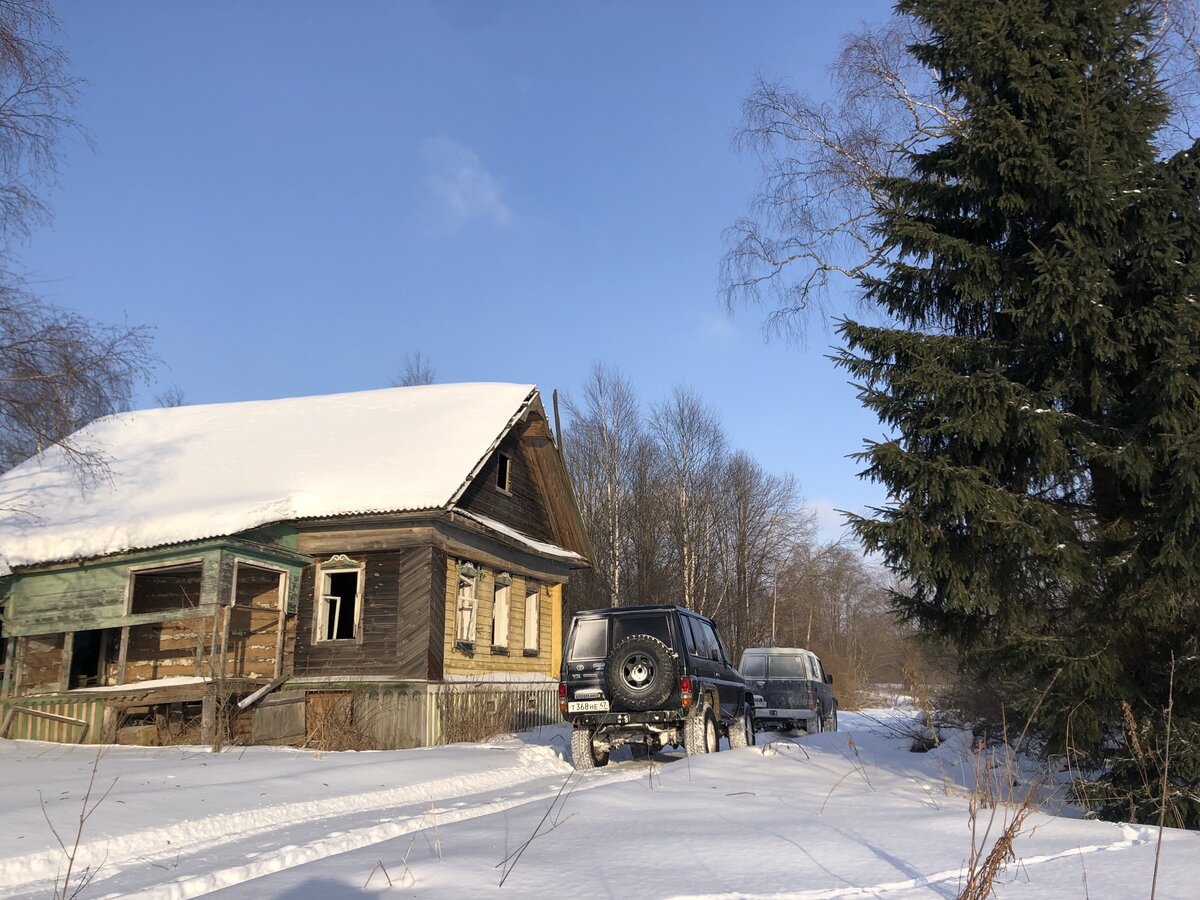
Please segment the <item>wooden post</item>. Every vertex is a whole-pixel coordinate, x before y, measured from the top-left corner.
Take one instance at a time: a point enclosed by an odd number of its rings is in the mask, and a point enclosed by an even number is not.
[[[121,634],[116,676],[116,684],[125,684],[125,674],[131,626],[124,626],[121,630]]]
[[[283,676],[285,645],[288,582],[288,573],[280,572],[279,577],[277,596],[279,609],[277,631],[276,653],[275,658],[274,677],[279,678]]]
[[[210,691],[203,696],[202,703],[201,742],[211,747],[216,743],[217,719],[216,708],[217,698],[214,692]]]
[[[0,674],[0,698],[5,698],[14,692],[14,687],[17,659],[17,637],[10,636],[8,640],[3,671]]]
[[[72,667],[75,632],[65,632],[63,636],[63,642],[62,657],[60,666],[59,687],[60,692],[65,692],[71,690],[70,675]]]
[[[13,665],[12,694],[15,696],[20,696],[24,681],[24,676],[25,660],[27,653],[28,638],[23,636],[17,639],[15,651],[13,655]]]

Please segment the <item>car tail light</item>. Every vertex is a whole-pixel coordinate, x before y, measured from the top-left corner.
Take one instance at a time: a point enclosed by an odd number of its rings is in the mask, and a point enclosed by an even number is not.
[[[690,707],[692,703],[693,681],[690,676],[682,676],[680,679],[680,691],[682,703],[682,707],[686,709]]]
[[[564,681],[560,681],[558,687],[558,694],[560,702],[560,713],[567,713],[567,686]]]

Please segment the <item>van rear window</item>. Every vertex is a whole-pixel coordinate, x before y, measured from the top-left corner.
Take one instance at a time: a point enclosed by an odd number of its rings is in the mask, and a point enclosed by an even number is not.
[[[769,677],[776,678],[808,679],[808,675],[803,657],[795,656],[771,655],[769,663]]]
[[[568,650],[568,659],[599,659],[604,657],[607,651],[606,646],[607,618],[603,618],[577,619],[571,638],[571,644]]]
[[[766,663],[767,657],[760,655],[750,655],[743,657],[740,668],[741,674],[745,677],[766,677]]]

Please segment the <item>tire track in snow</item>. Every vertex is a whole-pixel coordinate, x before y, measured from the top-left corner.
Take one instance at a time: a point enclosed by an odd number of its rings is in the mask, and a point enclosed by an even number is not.
[[[190,857],[196,853],[303,824],[309,828],[316,822],[348,815],[376,812],[441,801],[477,793],[511,789],[544,777],[565,776],[572,768],[547,748],[525,748],[517,753],[517,765],[383,790],[241,810],[81,842],[76,855],[75,872],[98,867],[98,873],[91,883],[92,890],[102,882],[118,876],[132,866],[141,867],[175,859],[182,853]],[[63,854],[58,848],[6,859],[0,869],[0,894],[7,896],[39,891],[60,876],[65,864]]]
[[[121,891],[101,896],[101,900],[185,900],[230,887],[267,875],[404,836],[436,825],[440,827],[491,815],[522,806],[554,799],[563,793],[561,784],[557,782],[542,790],[460,808],[438,809],[432,820],[428,811],[399,820],[367,826],[329,835],[303,844],[280,847],[269,855],[235,866],[155,884],[136,892]],[[641,767],[585,776],[570,791],[585,791],[605,785],[645,778]],[[240,834],[232,844],[243,838]]]
[[[848,885],[841,887],[765,893],[734,892],[714,894],[684,894],[671,896],[665,900],[841,900],[858,897],[876,897],[883,894],[912,890],[964,879],[964,869],[960,867],[923,876],[865,886]],[[1079,846],[1048,854],[1018,858],[1012,865],[1019,865],[1023,868],[1069,858],[1101,852],[1125,850],[1149,843],[1152,839],[1144,829],[1125,826],[1126,839],[1108,844]]]

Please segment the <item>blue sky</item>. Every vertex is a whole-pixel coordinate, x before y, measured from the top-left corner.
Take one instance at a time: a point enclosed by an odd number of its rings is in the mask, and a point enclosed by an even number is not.
[[[86,80],[77,114],[96,146],[70,141],[50,227],[36,233],[19,256],[50,300],[101,320],[151,324],[164,367],[137,405],[174,383],[191,404],[387,387],[410,351],[430,358],[439,381],[519,381],[574,394],[597,359],[621,369],[648,404],[686,383],[718,412],[733,445],[749,452],[771,471],[794,473],[813,506],[858,509],[881,500],[881,489],[857,479],[849,455],[882,430],[825,356],[835,337],[818,323],[805,347],[762,339],[760,310],[726,316],[717,297],[722,230],[743,212],[758,177],[757,162],[730,147],[741,103],[758,72],[823,94],[840,36],[863,20],[887,16],[887,3],[715,2],[254,2],[55,2],[72,71]]]

